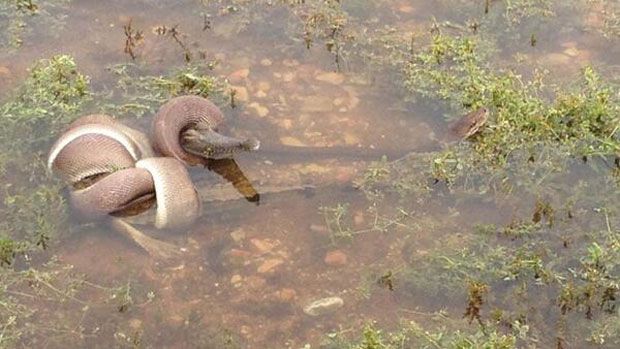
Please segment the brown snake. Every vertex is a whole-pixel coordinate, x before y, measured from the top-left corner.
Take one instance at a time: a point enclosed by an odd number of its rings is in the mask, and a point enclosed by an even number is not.
[[[208,100],[197,96],[180,96],[172,99],[162,106],[153,120],[150,139],[141,132],[126,126],[107,115],[96,114],[84,116],[73,122],[51,148],[47,166],[74,187],[70,194],[70,203],[79,214],[88,218],[104,218],[117,230],[128,235],[153,256],[167,258],[178,254],[178,249],[172,245],[148,237],[117,216],[131,215],[149,208],[155,200],[157,206],[155,227],[176,229],[185,228],[196,220],[200,211],[200,200],[186,168],[195,165],[208,165],[212,159],[227,159],[238,151],[258,150],[259,142],[253,139],[239,139],[221,135],[217,129],[225,119],[220,110]],[[464,139],[476,133],[486,120],[488,112],[485,107],[465,115],[449,128],[453,139]],[[326,155],[338,156],[343,149],[318,148],[313,151]],[[235,186],[246,198],[259,195],[253,188],[242,188]],[[295,152],[301,150],[297,147],[283,147],[284,151]],[[239,173],[232,173],[238,179]]]

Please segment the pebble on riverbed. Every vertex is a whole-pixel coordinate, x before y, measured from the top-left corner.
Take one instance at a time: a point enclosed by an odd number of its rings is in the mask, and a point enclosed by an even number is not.
[[[323,82],[329,83],[335,85],[339,85],[343,83],[345,79],[345,77],[343,74],[334,72],[319,72],[315,77],[316,80]]]
[[[338,309],[344,305],[344,301],[339,297],[327,297],[314,301],[307,305],[303,309],[304,313],[311,316],[318,316],[326,314],[331,313]]]
[[[227,78],[230,83],[237,84],[243,83],[248,77],[251,71],[247,68],[243,68],[235,71],[230,74],[229,74]]]
[[[327,265],[336,267],[341,266],[343,266],[347,264],[347,256],[343,251],[339,250],[335,250],[333,251],[329,251],[325,256],[324,261]]]
[[[261,274],[271,273],[275,271],[280,265],[284,263],[284,260],[277,258],[273,258],[265,261],[257,268],[257,272]]]

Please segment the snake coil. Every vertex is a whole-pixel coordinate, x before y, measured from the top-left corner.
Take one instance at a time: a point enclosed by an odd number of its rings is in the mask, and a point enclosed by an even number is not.
[[[66,180],[73,188],[70,193],[70,202],[73,209],[81,215],[91,219],[105,217],[126,211],[154,198],[157,206],[155,223],[156,228],[185,228],[196,220],[200,211],[200,200],[186,167],[205,163],[207,159],[185,151],[181,144],[182,132],[198,127],[217,135],[216,139],[236,140],[225,144],[213,144],[213,147],[232,147],[247,143],[247,140],[238,140],[217,134],[217,128],[224,120],[222,113],[214,104],[205,98],[194,96],[182,96],[171,99],[162,106],[153,120],[151,138],[139,131],[124,125],[107,115],[100,114],[86,115],[74,121],[52,146],[48,158],[48,168]]]

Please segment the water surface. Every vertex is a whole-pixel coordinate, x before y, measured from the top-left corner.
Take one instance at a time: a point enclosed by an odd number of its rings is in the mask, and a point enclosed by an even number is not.
[[[72,224],[72,233],[47,251],[86,276],[87,281],[103,285],[131,284],[133,303],[126,309],[118,309],[113,301],[101,303],[101,294],[85,291],[78,296],[97,305],[59,304],[59,312],[66,312],[74,330],[39,340],[46,347],[65,347],[66,343],[83,347],[221,347],[222,342],[249,348],[318,348],[328,333],[356,334],[370,321],[390,330],[409,320],[433,327],[433,312],[443,311],[466,328],[463,314],[467,304],[467,285],[448,294],[414,286],[406,276],[429,251],[475,238],[476,226],[492,224],[503,226],[532,211],[537,198],[528,193],[466,195],[447,191],[439,182],[428,198],[388,194],[380,200],[370,199],[353,184],[383,150],[390,160],[406,153],[440,150],[448,121],[468,109],[455,109],[449,103],[413,95],[403,87],[401,71],[368,53],[389,50],[379,39],[369,43],[360,37],[330,36],[330,26],[318,28],[308,48],[303,12],[276,1],[74,1],[53,10],[63,14],[60,26],[49,27],[44,21],[30,21],[21,48],[0,52],[0,85],[5,92],[18,86],[35,60],[58,54],[72,54],[80,71],[90,77],[93,91],[115,91],[110,103],[124,101],[108,66],[133,63],[143,75],[163,75],[187,65],[202,66],[200,72],[226,80],[236,92],[234,109],[226,95],[216,97],[227,118],[227,133],[261,139],[264,150],[237,157],[239,166],[258,189],[307,187],[303,190],[263,191],[259,205],[242,200],[205,201],[203,217],[189,231],[159,232],[144,226],[145,231],[185,249],[184,257],[171,263],[155,260],[127,239],[101,226]],[[609,70],[617,69],[620,46],[616,37],[613,45],[594,29],[584,30],[583,18],[598,12],[558,12],[553,20],[507,27],[502,5],[494,1],[486,18],[483,5],[456,1],[340,1],[353,26],[366,27],[369,36],[390,25],[399,34],[421,38],[437,22],[448,20],[461,26],[469,19],[497,28],[481,30],[482,35],[497,34],[499,46],[490,59],[497,66],[514,66],[517,52],[527,61],[515,68],[527,76],[538,65],[562,85],[588,63]],[[279,144],[314,147],[343,146],[352,153],[325,157],[268,152]],[[345,306],[327,315],[312,318],[301,310],[312,300],[339,295]],[[351,239],[337,240],[329,218],[339,204],[348,206],[344,221],[353,234]],[[546,323],[556,334],[533,333],[544,348],[555,344],[559,332],[556,315],[537,314],[532,323]],[[193,168],[190,173],[200,189],[230,184],[207,169]],[[132,59],[125,51],[124,26],[128,24],[144,33]],[[147,130],[152,110],[137,118],[130,113],[116,116],[137,127]],[[589,170],[576,171],[556,185],[591,179]],[[570,333],[565,340],[569,347],[594,346]],[[164,27],[177,29],[182,43],[156,33]],[[393,288],[377,281],[389,273],[395,274]],[[325,48],[331,39],[341,46],[338,55]],[[489,299],[498,307],[504,293]],[[216,61],[212,70],[203,68],[207,63]],[[100,111],[97,104],[83,113]],[[536,35],[536,46],[531,46],[531,35]],[[541,307],[556,306],[543,301]]]

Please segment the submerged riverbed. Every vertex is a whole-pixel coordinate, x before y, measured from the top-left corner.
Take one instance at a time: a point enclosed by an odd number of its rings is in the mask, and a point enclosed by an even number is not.
[[[440,0],[173,1],[18,0],[0,4],[0,176],[0,347],[297,348],[616,348],[620,342],[618,296],[620,281],[620,4],[611,0],[482,1]],[[149,235],[178,246],[183,257],[160,261],[102,224],[75,217],[67,204],[67,186],[44,167],[49,147],[71,121],[84,114],[106,113],[147,132],[154,113],[168,99],[185,93],[212,99],[227,116],[225,133],[262,140],[259,152],[238,155],[236,163],[261,196],[259,204],[242,199],[228,181],[205,168],[189,169],[203,201],[202,216],[189,230],[159,232],[150,225],[136,225]],[[450,122],[480,107],[489,108],[489,118],[477,134],[460,142],[446,142]],[[281,145],[295,146],[297,150],[279,151]]]

